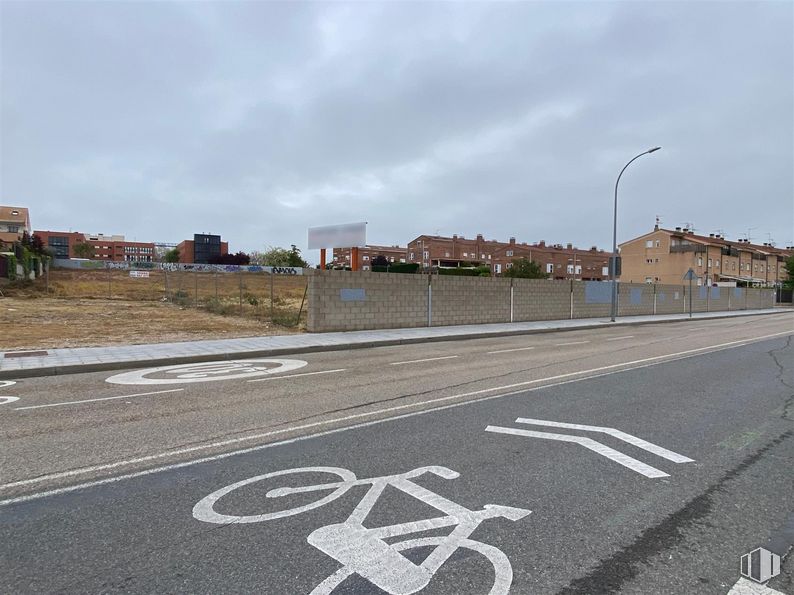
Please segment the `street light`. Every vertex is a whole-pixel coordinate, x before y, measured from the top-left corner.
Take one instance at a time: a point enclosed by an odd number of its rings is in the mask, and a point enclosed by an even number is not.
[[[628,162],[623,168],[617,178],[615,186],[614,203],[613,232],[613,251],[611,259],[611,267],[610,269],[612,286],[611,309],[611,321],[615,322],[617,314],[617,281],[616,277],[617,269],[617,213],[618,191],[618,185],[622,175],[630,164],[641,156],[658,151],[662,147],[654,147],[637,155]]]

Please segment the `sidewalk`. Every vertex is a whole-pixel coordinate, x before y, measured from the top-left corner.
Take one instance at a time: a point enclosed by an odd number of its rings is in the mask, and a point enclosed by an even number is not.
[[[438,341],[517,335],[547,332],[689,320],[689,315],[666,315],[621,317],[614,323],[602,318],[509,323],[342,332],[152,344],[84,348],[56,349],[32,352],[28,355],[17,355],[13,352],[5,352],[0,359],[0,379],[6,379],[178,364],[228,359],[278,356],[292,354]],[[780,313],[790,310],[771,309],[728,312],[694,313],[692,319],[697,320]]]

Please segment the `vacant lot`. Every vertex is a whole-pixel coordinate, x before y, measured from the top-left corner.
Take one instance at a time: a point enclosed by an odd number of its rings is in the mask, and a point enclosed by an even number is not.
[[[305,326],[306,308],[301,309],[306,283],[306,277],[275,276],[272,280],[272,303],[270,277],[262,273],[204,273],[151,271],[147,278],[131,278],[128,271],[54,269],[49,273],[49,277],[2,287],[4,297],[0,298],[0,351],[7,350],[166,342],[268,335],[300,332]]]
[[[119,344],[151,343],[255,336],[291,333],[299,331],[255,319],[214,314],[202,309],[182,307],[170,303],[103,299],[6,297],[0,299],[0,351],[31,349],[96,346]]]

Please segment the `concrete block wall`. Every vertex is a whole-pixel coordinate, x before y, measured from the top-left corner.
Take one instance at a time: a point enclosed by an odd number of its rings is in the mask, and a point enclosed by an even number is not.
[[[656,314],[679,314],[684,312],[688,312],[688,305],[684,298],[685,294],[684,287],[679,285],[656,285]]]
[[[577,318],[607,318],[611,313],[611,285],[607,283],[471,277],[439,276],[339,271],[309,271],[308,331],[313,332],[398,328],[511,322],[511,287],[513,292],[512,317],[513,322]],[[654,314],[654,298],[657,314],[676,314],[689,312],[689,285],[619,284],[618,316],[649,315]],[[692,312],[771,308],[774,304],[774,289],[710,288],[693,286]],[[432,299],[428,301],[429,287]]]
[[[447,276],[446,275],[431,276],[432,300],[431,325],[438,326],[510,322],[510,279],[504,278]]]
[[[397,328],[427,326],[428,294],[427,289],[428,277],[420,275],[374,273],[359,271],[312,271],[309,281],[307,329],[311,332]]]
[[[618,316],[647,315],[653,315],[654,290],[654,286],[650,284],[619,283]]]
[[[573,318],[592,318],[609,317],[611,312],[611,283],[605,283],[594,281],[586,281],[572,283],[573,303]],[[563,282],[569,285],[571,282]]]
[[[570,318],[571,283],[567,281],[528,279],[513,279],[513,322],[527,321],[554,320]]]

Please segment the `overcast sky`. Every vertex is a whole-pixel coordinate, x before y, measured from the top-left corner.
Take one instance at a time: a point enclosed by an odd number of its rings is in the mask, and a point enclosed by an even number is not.
[[[370,244],[403,244],[423,233],[566,243],[607,248],[611,243],[613,189],[617,174],[628,159],[655,144],[664,149],[634,162],[620,182],[619,242],[652,230],[656,214],[668,228],[692,222],[701,234],[722,230],[732,239],[749,233],[755,241],[794,242],[794,2],[757,2],[306,3],[294,2],[2,2],[1,204],[30,207],[34,228],[124,235],[140,241],[179,242],[197,232],[220,233],[234,252],[294,243],[305,249],[308,226],[366,220]]]

